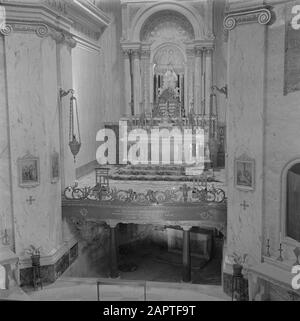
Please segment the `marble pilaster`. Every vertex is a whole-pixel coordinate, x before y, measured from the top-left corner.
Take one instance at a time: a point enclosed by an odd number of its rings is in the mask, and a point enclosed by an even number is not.
[[[151,69],[150,62],[150,49],[148,50],[143,50],[141,55],[142,75],[142,85],[143,91],[142,100],[144,104],[144,111],[149,112],[151,111],[150,102],[150,67]]]

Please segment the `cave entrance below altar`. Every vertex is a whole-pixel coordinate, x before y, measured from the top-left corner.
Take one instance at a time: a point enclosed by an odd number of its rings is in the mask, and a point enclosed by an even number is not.
[[[190,271],[185,271],[184,260],[184,236],[185,232],[179,227],[173,227],[146,225],[126,224],[119,224],[118,229],[118,238],[121,244],[124,238],[128,238],[132,241],[118,245],[119,257],[119,267],[121,279],[154,281],[167,282],[178,282],[185,281],[200,284],[221,285],[221,268],[223,241],[222,234],[214,230],[203,229],[196,227],[189,229],[190,240],[189,244],[190,254]],[[129,270],[132,266],[132,271]]]
[[[182,251],[183,239],[183,230],[178,227],[169,227],[154,225],[124,224],[119,224],[116,228],[117,260],[117,274],[121,280],[137,280],[179,283],[183,281],[184,277],[183,255]],[[190,280],[184,280],[196,284],[221,286],[221,271],[223,244],[223,235],[215,230],[208,230],[195,227],[190,230],[190,248],[191,252],[190,273]],[[85,241],[81,240],[79,244],[79,250],[81,254],[76,262],[64,273],[64,277],[103,278],[111,277],[111,271],[109,229],[103,225],[99,228],[103,230],[100,238],[99,234],[94,240]]]

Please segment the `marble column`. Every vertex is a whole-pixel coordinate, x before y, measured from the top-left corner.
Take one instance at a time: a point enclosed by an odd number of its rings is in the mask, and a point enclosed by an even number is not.
[[[184,73],[184,107],[186,117],[188,114],[189,108],[189,104],[188,87],[188,66],[186,63]]]
[[[209,115],[210,111],[210,101],[211,87],[213,86],[212,79],[212,52],[213,52],[212,48],[206,48],[205,53],[205,115]]]
[[[125,89],[124,87],[125,93],[125,106],[126,114],[127,116],[131,115],[131,97],[132,99],[131,90],[132,92],[131,83],[131,77],[130,64],[131,54],[130,50],[123,50],[124,62],[124,83]]]
[[[196,114],[200,114],[201,113],[202,93],[202,76],[203,72],[202,67],[202,48],[196,48],[195,53],[195,106],[195,112]]]
[[[183,244],[182,249],[183,259],[182,278],[183,282],[190,282],[191,280],[191,262],[190,243],[190,231],[191,227],[183,227]]]
[[[117,251],[116,232],[117,224],[111,224],[110,227],[110,277],[113,278],[119,278],[118,263],[117,257],[118,257]]]
[[[142,100],[144,103],[144,111],[149,112],[150,112],[151,108],[150,107],[150,82],[149,84],[150,76],[150,50],[143,50],[142,53],[141,57],[142,71],[142,81],[143,91]]]
[[[195,54],[194,50],[188,48],[187,53],[187,96],[188,94],[187,101],[187,105],[188,107],[186,111],[187,113],[188,114],[191,108],[192,104],[194,104],[194,75],[195,71],[194,68]]]
[[[139,115],[141,112],[140,108],[141,98],[141,77],[140,50],[134,50],[133,53],[133,63],[134,73],[133,71],[134,77],[134,91],[133,89],[134,95],[134,111],[135,115]]]

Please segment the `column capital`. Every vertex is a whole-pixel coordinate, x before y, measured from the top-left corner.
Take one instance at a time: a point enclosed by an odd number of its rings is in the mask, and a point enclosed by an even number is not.
[[[211,54],[213,52],[214,48],[212,47],[203,47],[203,52],[205,52],[207,54]]]
[[[71,35],[66,32],[50,27],[46,24],[42,23],[18,22],[11,23],[5,23],[0,26],[0,34],[7,36],[14,32],[31,33],[35,33],[37,37],[43,38],[50,37],[54,40],[59,44],[66,43],[70,48],[75,48],[77,43],[75,39]]]
[[[141,54],[141,50],[139,49],[132,49],[132,55],[134,59],[136,58],[140,58]]]
[[[223,23],[225,30],[232,30],[238,25],[249,23],[258,23],[262,25],[267,25],[272,19],[272,14],[271,10],[267,7],[258,7],[256,8],[245,8],[242,10],[227,12],[226,16]]]
[[[183,231],[190,231],[192,228],[192,226],[182,226]]]
[[[195,47],[195,56],[197,57],[201,57],[203,53],[204,50],[203,47]]]

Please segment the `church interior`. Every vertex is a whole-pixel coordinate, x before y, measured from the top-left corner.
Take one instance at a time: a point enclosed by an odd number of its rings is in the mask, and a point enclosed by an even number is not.
[[[290,0],[0,0],[0,300],[117,300],[274,301],[300,301],[300,288],[295,280],[300,270],[300,144],[298,140],[300,115],[300,31],[292,25],[297,1]]]

